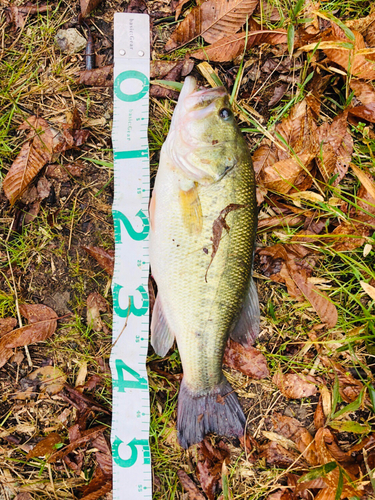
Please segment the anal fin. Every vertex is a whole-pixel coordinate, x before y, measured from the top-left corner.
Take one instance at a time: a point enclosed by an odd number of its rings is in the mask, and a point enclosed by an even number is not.
[[[251,278],[246,296],[237,321],[230,335],[231,339],[243,345],[251,345],[259,334],[260,326],[260,312],[258,294],[254,280]]]
[[[151,344],[155,351],[159,356],[164,357],[172,346],[174,341],[174,335],[171,331],[168,324],[163,311],[161,303],[160,295],[157,295],[154,306],[152,315],[151,326]]]

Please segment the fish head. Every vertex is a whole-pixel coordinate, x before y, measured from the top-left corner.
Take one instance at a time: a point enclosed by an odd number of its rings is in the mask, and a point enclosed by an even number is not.
[[[206,89],[198,89],[196,79],[187,76],[172,118],[171,127],[165,145],[166,150],[174,166],[180,169],[186,177],[202,184],[207,184],[219,181],[238,163],[244,140],[235,120],[226,90],[222,87]]]

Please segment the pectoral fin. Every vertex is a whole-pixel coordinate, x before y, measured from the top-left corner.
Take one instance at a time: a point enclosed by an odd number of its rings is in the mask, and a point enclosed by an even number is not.
[[[251,345],[255,340],[259,333],[260,325],[260,312],[258,296],[256,286],[253,279],[251,277],[248,289],[238,320],[230,336],[234,341],[242,344],[243,345]]]
[[[155,351],[159,356],[164,357],[172,346],[174,341],[174,335],[171,331],[168,324],[163,311],[161,303],[160,294],[156,298],[153,310],[151,324],[151,344]]]
[[[202,210],[199,196],[198,192],[198,188],[195,182],[191,189],[187,190],[180,189],[180,201],[183,219],[185,227],[188,229],[190,234],[200,234],[202,229],[203,221]]]

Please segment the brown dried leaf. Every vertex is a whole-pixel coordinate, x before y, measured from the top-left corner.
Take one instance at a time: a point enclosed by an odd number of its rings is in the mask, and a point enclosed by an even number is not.
[[[273,377],[273,382],[278,388],[283,395],[289,399],[298,399],[312,396],[318,391],[316,386],[317,382],[315,378],[311,376],[306,376],[302,374],[296,374],[292,373],[284,374],[278,370]]]
[[[317,164],[325,182],[328,182],[334,175],[338,175],[333,184],[337,185],[343,178],[346,174],[351,160],[351,156],[353,152],[353,140],[347,129],[348,125],[347,120],[348,111],[347,110],[336,116],[331,124],[325,123],[318,128],[316,135],[316,142],[319,153],[317,156]]]
[[[111,276],[113,276],[114,264],[114,250],[109,250],[107,251],[99,247],[82,245],[82,248],[97,261],[102,268]]]
[[[307,260],[301,260],[308,256],[309,251],[300,245],[283,245],[279,244],[271,247],[262,248],[258,252],[261,257],[263,272],[273,280],[281,283],[285,283],[291,297],[301,299],[303,295],[311,304],[321,319],[329,328],[336,324],[338,316],[336,307],[329,300],[326,294],[314,286],[308,279],[312,272],[312,264]],[[303,242],[300,234],[298,240]],[[305,234],[309,234],[308,230]]]
[[[307,467],[303,459],[299,458],[299,454],[293,450],[288,450],[276,442],[275,441],[271,441],[261,447],[261,452],[259,456],[261,458],[265,458],[268,465],[277,467],[286,468],[292,465],[299,466],[304,465],[302,466]]]
[[[240,32],[220,39],[211,45],[192,53],[191,56],[197,59],[218,62],[232,61],[237,57],[244,52],[246,39],[246,32]],[[254,46],[257,46],[263,43],[273,45],[282,44],[286,44],[287,38],[285,30],[280,29],[278,30],[256,30],[248,32],[248,39],[246,47],[247,50]]]
[[[163,78],[175,68],[177,64],[181,62],[183,63],[181,72],[181,76],[187,76],[192,70],[194,66],[194,62],[190,59],[186,59],[182,61],[153,60],[151,61],[150,72],[150,78],[154,78],[158,79]]]
[[[286,194],[294,187],[296,187],[296,181],[303,171],[310,170],[312,166],[311,163],[315,156],[313,153],[306,153],[304,154],[299,154],[297,158],[295,157],[284,159],[271,165],[264,167],[262,174],[262,183],[267,188],[282,194]]]
[[[12,205],[20,197],[31,181],[38,173],[46,163],[52,162],[55,153],[66,149],[66,145],[65,141],[60,133],[50,127],[45,119],[32,116],[20,126],[19,129],[28,131],[26,142],[23,145],[19,154],[13,163],[3,182],[3,186],[4,192]]]
[[[360,80],[352,79],[350,82],[350,87],[354,92],[356,97],[363,105],[372,104],[375,102],[375,90],[373,85]]]
[[[26,460],[33,457],[44,457],[53,453],[56,451],[56,445],[63,442],[63,438],[56,432],[52,432],[45,438],[40,441],[30,450],[26,456]]]
[[[22,387],[32,388],[33,392],[48,393],[46,394],[52,395],[56,394],[62,390],[66,382],[67,378],[63,371],[51,365],[39,368],[20,381]],[[15,395],[18,398],[24,394],[26,395],[27,391],[24,393],[19,393]]]
[[[275,87],[273,95],[270,100],[269,99],[268,106],[269,108],[274,106],[276,104],[282,99],[285,94],[288,87],[288,85],[286,84],[282,84],[282,85]]]
[[[224,460],[228,458],[230,454],[228,448],[222,441],[215,447],[213,447],[206,437],[202,442],[198,444],[198,453],[199,459],[197,466],[198,475],[202,488],[209,500],[214,500],[215,495],[218,491],[221,477],[222,464]]]
[[[83,488],[83,495],[80,500],[98,500],[108,493],[112,490],[112,476],[104,473],[100,467],[96,467],[93,478],[87,486]]]
[[[363,245],[367,237],[370,233],[370,228],[364,224],[358,223],[353,223],[343,222],[330,233],[334,236],[332,248],[339,252],[347,251],[351,251]]]
[[[366,45],[362,35],[358,31],[352,30],[355,37],[354,47],[352,51],[345,48],[324,49],[324,52],[330,60],[342,67],[346,72],[349,71],[352,75],[362,79],[375,79],[375,62],[369,60],[362,54],[359,51],[366,48]],[[352,43],[350,39],[346,37],[345,33],[336,25],[332,23],[332,32],[324,37],[325,41]]]
[[[186,473],[184,470],[181,469],[177,471],[177,474],[184,489],[188,494],[188,496],[189,500],[205,500],[206,497],[201,493],[195,483],[190,478]]]
[[[101,3],[101,0],[80,0],[81,16],[85,17],[98,7],[97,6]]]
[[[269,372],[265,356],[258,350],[252,346],[246,347],[230,339],[229,339],[225,350],[223,363],[229,367],[239,371],[252,378],[257,379],[261,379],[269,376]]]
[[[200,6],[195,7],[180,24],[167,42],[165,47],[166,51],[170,51],[187,43],[198,36],[202,36],[206,42],[213,43],[226,36],[236,33],[246,21],[247,17],[253,12],[259,0],[207,0]]]
[[[113,83],[113,65],[108,65],[103,67],[90,70],[84,70],[80,72],[79,83],[89,86],[100,87],[112,87]]]
[[[326,445],[326,440],[334,441],[332,433],[326,428],[319,428],[315,436],[315,440],[317,455],[321,465],[331,462],[335,460]],[[342,498],[357,496],[361,496],[364,492],[362,488],[354,489],[354,487],[350,485],[345,474],[344,476],[344,485],[342,494]],[[324,477],[324,481],[330,489],[336,492],[339,479],[339,469],[338,467],[329,473]],[[354,482],[356,478],[346,469],[346,473],[351,479]]]
[[[314,415],[314,425],[316,429],[318,429],[324,427],[326,420],[323,407],[322,396],[320,395],[319,401],[316,409]]]
[[[23,316],[28,319],[29,325],[17,329],[10,333],[6,345],[8,349],[16,347],[21,347],[28,344],[45,340],[51,336],[55,332],[57,325],[57,315],[50,307],[40,304],[22,304],[20,307],[20,311]]]
[[[267,500],[291,500],[293,499],[293,495],[291,490],[289,489],[281,489],[274,491],[274,492],[267,496]]]
[[[87,301],[87,323],[89,327],[93,330],[98,332],[108,330],[104,324],[100,316],[100,312],[105,312],[107,309],[107,303],[105,299],[97,292],[93,292],[88,296]]]
[[[82,432],[80,437],[73,442],[61,449],[55,452],[48,460],[49,463],[54,463],[59,460],[60,460],[73,451],[85,444],[94,439],[106,429],[106,425],[99,425]]]
[[[19,6],[12,5],[5,7],[6,19],[8,23],[14,24],[16,28],[23,28],[29,15],[33,15],[39,13],[47,12],[49,10],[54,6],[50,5],[31,5],[29,1],[27,5]]]
[[[11,317],[7,317],[7,318],[0,319],[0,337],[1,337],[6,334],[13,330],[17,324],[17,320],[16,319]]]
[[[302,425],[298,420],[281,414],[282,413],[274,413],[272,417],[272,422],[274,430],[286,438],[292,440],[295,444],[300,453],[301,453],[310,465],[318,465],[314,440],[310,433]]]

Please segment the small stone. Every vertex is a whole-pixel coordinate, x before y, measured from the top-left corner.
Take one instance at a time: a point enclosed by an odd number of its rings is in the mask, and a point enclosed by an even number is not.
[[[79,52],[85,49],[87,42],[85,38],[79,33],[77,29],[73,28],[69,28],[65,30],[63,29],[59,29],[55,37],[55,41],[58,46],[62,52],[71,55]]]

